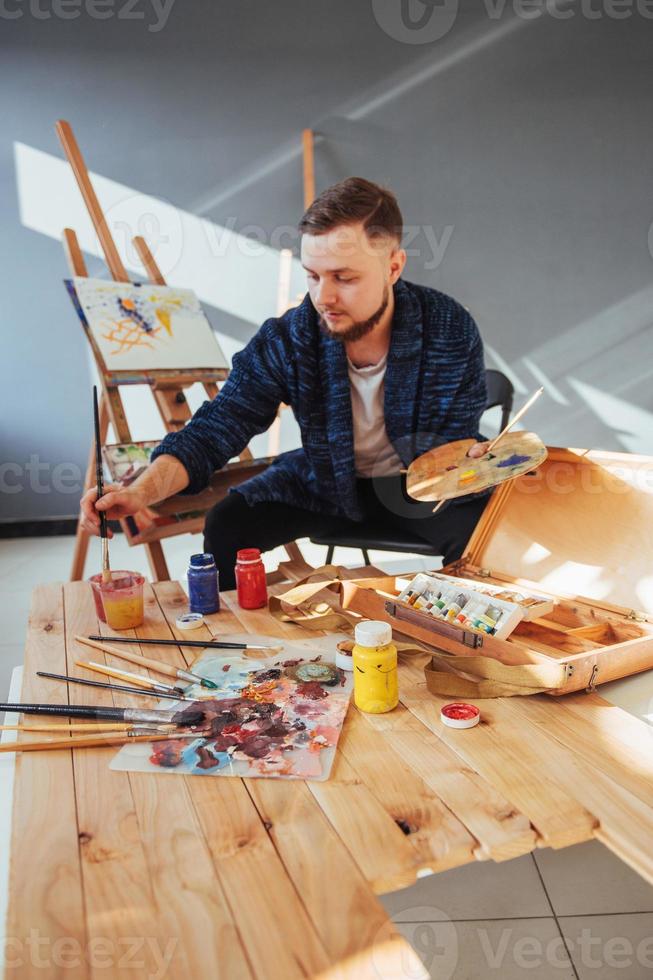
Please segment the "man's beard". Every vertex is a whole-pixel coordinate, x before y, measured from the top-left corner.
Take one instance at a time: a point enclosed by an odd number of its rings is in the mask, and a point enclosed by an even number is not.
[[[327,336],[343,343],[354,342],[358,341],[371,332],[380,321],[388,306],[389,300],[389,290],[386,284],[384,291],[384,295],[381,305],[373,315],[364,321],[355,322],[345,330],[337,331],[331,329],[325,319],[321,315],[319,319],[320,330]]]

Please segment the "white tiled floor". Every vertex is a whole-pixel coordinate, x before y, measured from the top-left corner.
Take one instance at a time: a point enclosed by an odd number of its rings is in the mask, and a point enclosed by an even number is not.
[[[505,863],[479,862],[421,880],[411,888],[389,894],[381,901],[437,980],[517,980],[524,977],[533,980],[640,980],[653,977],[653,889],[596,840],[560,851],[541,850]],[[72,538],[0,540],[0,615],[3,626],[0,642],[0,694],[6,695],[12,668],[23,662],[23,645],[31,591],[36,582],[67,580],[72,550]],[[641,717],[650,717],[653,681],[642,675],[602,688],[604,694]],[[184,536],[163,543],[172,577],[183,582],[189,554],[201,549],[201,537]],[[130,549],[119,535],[112,543],[112,564],[148,573],[144,552],[139,548]],[[433,561],[372,552],[372,562],[394,572],[433,566]],[[317,566],[325,561],[325,549],[304,541],[300,543],[306,559]],[[335,559],[342,564],[360,564],[360,552],[340,548]],[[93,541],[87,567],[90,571],[100,567],[99,542]],[[281,549],[266,556],[266,566],[273,569],[284,554]]]
[[[521,978],[589,978],[635,980],[653,977],[653,889],[596,840],[559,851],[543,850],[500,864],[489,862],[477,863],[423,879],[410,888],[386,895],[381,901],[437,980],[517,980]]]

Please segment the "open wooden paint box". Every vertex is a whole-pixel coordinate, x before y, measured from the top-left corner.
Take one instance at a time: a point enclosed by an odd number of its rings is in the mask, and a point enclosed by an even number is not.
[[[555,662],[565,667],[565,684],[549,693],[557,695],[573,692],[653,668],[653,457],[606,452],[553,448],[539,469],[500,486],[493,495],[461,559],[441,570],[448,575],[534,592],[550,600],[539,609],[533,607],[506,639],[479,635],[435,618],[396,599],[411,576],[356,579],[342,582],[342,606],[364,616],[389,621],[396,632],[461,657],[485,655],[511,665]]]

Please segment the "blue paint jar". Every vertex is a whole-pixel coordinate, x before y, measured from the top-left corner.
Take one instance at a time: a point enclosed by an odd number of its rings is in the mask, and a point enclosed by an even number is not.
[[[219,612],[220,608],[218,580],[218,573],[213,555],[209,553],[191,555],[187,576],[189,592],[189,607],[191,612],[205,614]]]

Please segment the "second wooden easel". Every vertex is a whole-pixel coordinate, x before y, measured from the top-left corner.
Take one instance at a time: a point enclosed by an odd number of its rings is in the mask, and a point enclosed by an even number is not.
[[[293,253],[291,249],[282,249],[279,258],[279,266],[276,316],[281,317],[288,310],[300,304],[303,298],[301,293],[291,300],[291,285]],[[303,192],[304,210],[308,209],[315,198],[314,149],[315,135],[313,130],[306,128],[302,133]],[[288,406],[282,404],[279,408],[277,415],[268,432],[268,455],[273,456],[277,455],[280,447],[281,425],[281,414]]]

